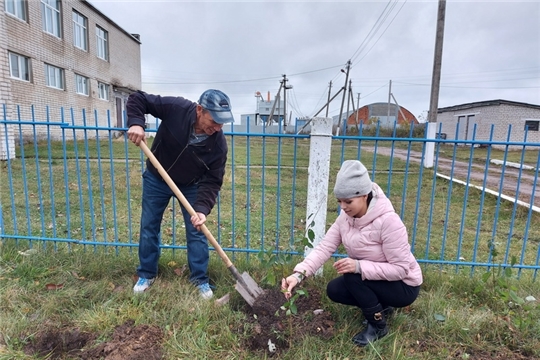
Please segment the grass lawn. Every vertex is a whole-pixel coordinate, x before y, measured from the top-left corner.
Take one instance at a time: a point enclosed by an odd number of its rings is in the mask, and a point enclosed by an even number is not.
[[[216,286],[216,299],[228,294],[232,297],[226,305],[200,301],[194,288],[189,284],[184,250],[163,250],[159,279],[147,293],[135,297],[132,288],[137,264],[138,218],[140,214],[140,176],[143,165],[139,149],[121,140],[26,145],[23,157],[1,164],[0,177],[5,234],[19,233],[20,239],[5,238],[0,241],[0,359],[78,358],[73,353],[29,354],[29,345],[55,341],[54,334],[84,334],[93,340],[75,350],[106,343],[115,337],[115,329],[130,324],[130,331],[143,326],[156,331],[155,352],[165,359],[258,359],[271,357],[267,351],[249,347],[251,336],[259,330],[250,321],[243,299],[234,291],[233,278],[213,252],[209,275]],[[373,142],[333,143],[330,167],[332,182],[342,158],[360,157],[389,196],[407,226],[416,257],[424,261],[457,262],[451,265],[423,265],[425,280],[419,299],[409,308],[399,310],[390,320],[390,335],[364,350],[353,345],[349,339],[362,328],[359,310],[331,303],[325,296],[325,284],[335,275],[328,263],[322,276],[306,280],[306,284],[318,291],[323,308],[335,321],[331,338],[308,335],[281,350],[275,358],[294,359],[540,359],[540,288],[533,278],[534,270],[505,269],[461,266],[461,259],[477,263],[511,263],[515,259],[526,265],[537,263],[540,228],[536,227],[540,217],[498,199],[435,179],[430,171],[381,154],[361,151],[361,146],[373,146]],[[305,140],[256,139],[231,137],[227,173],[218,203],[207,226],[225,248],[288,252],[298,246],[305,229],[309,143]],[[238,252],[230,255],[239,271],[245,270],[266,289],[275,288],[277,280],[288,273],[300,259],[289,254],[273,258]],[[177,206],[173,202],[162,223],[163,243],[172,246],[184,244]],[[327,225],[333,222],[337,213],[330,185]],[[527,152],[524,159],[533,164],[538,152]],[[472,161],[481,163],[486,150],[479,150]],[[456,156],[468,161],[470,153],[460,150]],[[447,147],[440,156],[451,156],[453,147]],[[520,159],[520,153],[511,152],[508,160]],[[68,238],[68,244],[54,241]]]
[[[210,275],[216,285],[215,299],[229,294],[231,298],[227,305],[218,305],[213,301],[201,301],[194,287],[189,284],[187,271],[182,270],[186,262],[183,252],[165,251],[160,261],[160,276],[150,290],[141,295],[133,295],[132,288],[137,260],[135,252],[124,249],[118,253],[101,249],[95,252],[77,245],[68,252],[61,248],[54,251],[36,247],[37,251],[29,253],[3,243],[0,253],[0,359],[43,359],[48,357],[27,354],[24,350],[46,332],[56,333],[72,329],[93,335],[97,344],[111,340],[114,329],[131,320],[134,326],[151,326],[161,330],[162,340],[156,345],[165,359],[258,359],[270,357],[269,351],[250,349],[248,340],[257,330],[249,325],[243,298],[233,289],[233,279],[215,253],[211,256]],[[537,300],[519,305],[501,295],[506,290],[490,280],[485,284],[478,276],[470,277],[467,270],[457,272],[453,269],[424,268],[425,281],[418,299],[411,307],[399,310],[390,319],[390,334],[368,348],[357,348],[349,339],[362,328],[359,309],[333,304],[324,295],[326,282],[336,274],[326,265],[322,276],[307,279],[305,284],[320,290],[322,307],[334,318],[333,336],[328,339],[308,335],[281,352],[279,358],[288,359],[540,359],[540,311]],[[515,297],[521,299],[531,295],[539,299],[538,284],[523,276],[518,282],[511,276],[505,284],[516,287]],[[241,270],[247,269],[256,282],[265,277],[270,269],[240,262],[235,265]],[[292,259],[284,265],[286,270],[299,259]]]

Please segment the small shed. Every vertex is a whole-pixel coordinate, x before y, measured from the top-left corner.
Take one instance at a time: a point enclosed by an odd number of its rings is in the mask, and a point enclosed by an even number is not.
[[[489,100],[439,108],[437,116],[437,133],[438,137],[449,140],[461,140],[470,141],[474,140],[487,141],[536,142],[540,142],[540,105],[504,100]],[[464,142],[463,145],[471,145],[471,142]]]

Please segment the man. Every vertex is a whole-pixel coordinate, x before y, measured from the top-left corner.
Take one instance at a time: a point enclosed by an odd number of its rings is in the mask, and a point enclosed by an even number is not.
[[[192,206],[198,216],[192,216],[181,206],[185,224],[190,281],[198,288],[202,299],[209,299],[213,296],[207,273],[209,251],[206,237],[199,231],[215,203],[223,181],[227,156],[227,144],[222,129],[223,125],[234,121],[229,96],[218,90],[210,89],[201,94],[198,104],[181,97],[168,97],[149,94],[139,91],[130,95],[126,104],[128,129],[127,136],[136,145],[145,140],[145,114],[150,114],[162,120],[150,149]],[[140,228],[138,280],[133,289],[135,293],[144,292],[154,281],[157,275],[159,255],[159,236],[163,214],[170,200],[175,195],[148,159],[143,177],[142,208]]]

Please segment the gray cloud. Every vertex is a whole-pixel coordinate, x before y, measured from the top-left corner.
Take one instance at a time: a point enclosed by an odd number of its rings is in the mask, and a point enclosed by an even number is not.
[[[141,34],[143,90],[164,95],[180,95],[195,100],[207,88],[218,88],[228,93],[236,116],[255,111],[255,92],[276,94],[282,74],[286,74],[294,89],[287,93],[294,116],[312,116],[326,101],[329,81],[333,82],[333,94],[344,84],[345,76],[340,70],[350,58],[354,61],[350,74],[355,101],[361,92],[360,105],[388,101],[388,83],[392,79],[392,92],[400,104],[417,116],[428,109],[435,40],[437,0],[416,1],[280,2],[257,1],[241,2],[130,1],[90,0],[92,4],[129,32]],[[540,1],[451,1],[447,2],[439,107],[492,99],[502,99],[540,104]],[[341,100],[339,96],[331,106],[330,115],[339,114]]]

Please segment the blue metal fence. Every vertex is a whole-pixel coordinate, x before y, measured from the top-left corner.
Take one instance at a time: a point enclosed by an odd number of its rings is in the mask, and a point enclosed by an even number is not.
[[[412,249],[421,263],[474,271],[476,267],[513,266],[536,276],[540,266],[540,229],[533,225],[540,221],[537,181],[540,164],[540,143],[528,142],[526,129],[521,142],[500,141],[493,138],[493,127],[489,139],[475,140],[476,128],[470,140],[426,139],[423,126],[400,127],[395,124],[393,128],[360,126],[356,135],[332,136],[329,184],[332,184],[342,161],[346,159],[359,159],[367,166],[374,181],[384,189],[408,228]],[[93,247],[133,248],[137,247],[141,197],[140,184],[145,160],[140,150],[126,139],[121,128],[112,127],[110,117],[99,118],[95,112],[89,122],[84,110],[77,119],[74,111],[60,111],[56,118],[47,111],[46,119],[37,119],[31,110],[31,119],[23,119],[20,114],[11,120],[4,109],[4,116],[0,123],[0,135],[5,144],[14,141],[16,152],[0,162],[0,236],[4,243],[13,242],[22,247]],[[229,143],[229,158],[225,181],[216,206],[209,218],[208,226],[222,247],[234,257],[252,255],[264,251],[298,253],[304,250],[299,244],[305,233],[308,176],[318,176],[309,168],[310,135],[286,133],[280,128],[271,132],[238,132],[232,127],[224,129]],[[162,249],[185,249],[182,223],[177,220],[179,205],[172,201],[162,224]],[[329,208],[326,227],[336,218],[338,210],[329,185]],[[434,152],[433,167],[423,166],[431,144]],[[508,140],[513,130],[508,127]]]

